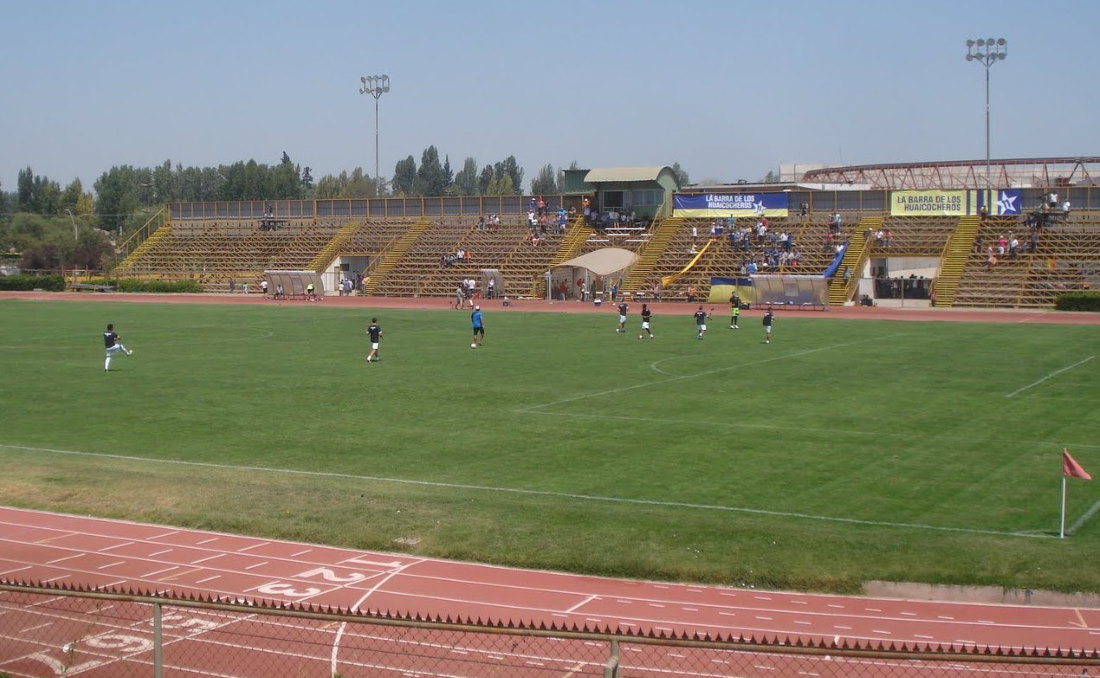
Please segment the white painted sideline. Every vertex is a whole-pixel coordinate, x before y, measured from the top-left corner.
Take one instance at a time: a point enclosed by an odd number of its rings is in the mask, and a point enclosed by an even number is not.
[[[231,465],[168,459],[151,459],[133,456],[54,449],[0,443],[0,449],[4,449],[145,463],[312,477],[325,477],[465,490],[570,499],[580,501],[652,506],[756,515],[856,525],[924,530],[936,532],[962,533],[1031,538],[1052,538],[1057,535],[1038,532],[1015,532],[885,521],[868,520],[754,508],[606,496],[458,483],[452,483],[327,472]]]
[[[1041,384],[1057,375],[1081,365],[1094,359],[1096,356],[1090,356],[1080,361],[1055,371],[1032,383],[1008,394],[1006,394],[1005,398],[1011,398],[1023,392]]]

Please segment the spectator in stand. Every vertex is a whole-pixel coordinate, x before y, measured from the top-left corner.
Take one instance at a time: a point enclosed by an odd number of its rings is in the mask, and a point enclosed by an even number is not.
[[[1071,209],[1071,203],[1068,199],[1062,203],[1062,213],[1063,217],[1068,219],[1070,215]]]
[[[1011,238],[1009,242],[1009,253],[1010,257],[1015,258],[1018,253],[1019,242],[1014,234],[1010,234]]]
[[[883,243],[884,247],[888,248],[892,246],[892,232],[890,229],[886,229],[884,233],[884,238]]]
[[[1005,255],[1007,249],[1008,241],[1004,234],[999,234],[997,241],[997,255],[1001,256]]]
[[[842,225],[842,218],[839,212],[834,212],[831,217],[830,226],[831,230],[835,233],[839,233],[841,229]]]

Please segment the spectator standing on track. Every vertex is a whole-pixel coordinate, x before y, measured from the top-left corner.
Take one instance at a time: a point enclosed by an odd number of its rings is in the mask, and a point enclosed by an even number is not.
[[[112,358],[115,353],[121,352],[128,356],[132,355],[132,351],[126,348],[121,342],[121,338],[118,334],[114,332],[113,324],[108,323],[103,334],[105,349],[105,355],[104,370],[109,371]]]
[[[378,319],[374,317],[371,322],[366,331],[370,338],[371,348],[370,352],[367,357],[367,362],[380,361],[379,352],[379,347],[382,336],[382,330],[378,324]]]
[[[266,279],[262,279],[260,282],[261,291],[264,298],[266,298],[268,294],[268,290],[269,284]]]
[[[471,348],[476,348],[480,346],[484,337],[484,325],[482,313],[479,305],[474,307],[474,311],[471,315],[471,319],[473,334],[473,340],[471,344]]]
[[[770,337],[771,337],[774,318],[771,308],[768,308],[762,319],[765,335],[765,339],[764,343],[770,344]]]
[[[706,322],[708,315],[701,304],[693,315],[697,326],[697,334],[696,338],[701,340],[705,335],[707,328]]]
[[[618,333],[625,333],[625,328],[627,319],[628,305],[625,301],[619,303],[618,308],[619,315],[618,320],[618,325],[616,331]]]
[[[641,312],[642,324],[642,329],[644,333],[648,335],[651,340],[654,336],[651,330],[650,323],[652,314],[647,304],[643,304]],[[638,339],[642,339],[644,334],[639,334]]]

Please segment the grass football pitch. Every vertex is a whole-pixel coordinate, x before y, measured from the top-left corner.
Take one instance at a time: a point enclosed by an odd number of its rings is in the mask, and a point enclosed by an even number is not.
[[[624,334],[615,333],[616,315],[487,311],[485,344],[471,351],[468,313],[449,310],[374,310],[310,306],[0,301],[1,502],[10,505],[416,554],[619,576],[842,592],[854,592],[868,579],[1100,592],[1100,484],[1069,479],[1065,539],[1058,539],[1064,446],[1094,475],[1100,470],[1100,336],[1094,326],[846,320],[798,312],[778,314],[772,343],[766,344],[758,315],[746,316],[734,332],[719,307],[704,341],[696,340],[691,313],[653,318],[654,339],[639,340],[636,314]],[[111,321],[135,355],[118,357],[105,374],[100,334]],[[384,330],[380,363],[367,364],[365,328],[374,314]]]

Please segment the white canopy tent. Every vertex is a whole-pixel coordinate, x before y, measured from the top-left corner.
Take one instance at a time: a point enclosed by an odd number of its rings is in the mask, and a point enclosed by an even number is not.
[[[621,289],[623,279],[638,259],[638,255],[628,250],[620,248],[604,248],[571,259],[556,266],[547,273],[547,297],[554,299],[576,298],[580,296],[583,285],[588,291],[591,298],[610,290],[613,285]]]

